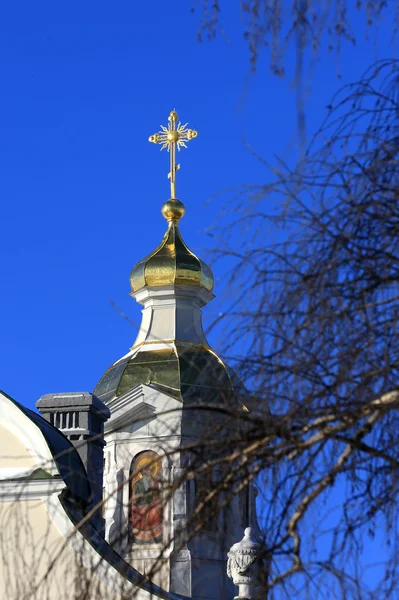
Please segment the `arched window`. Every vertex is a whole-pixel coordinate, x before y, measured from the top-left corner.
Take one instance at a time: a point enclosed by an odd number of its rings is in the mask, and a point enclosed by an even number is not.
[[[146,451],[139,454],[133,459],[130,469],[130,517],[129,522],[130,538],[133,543],[142,544],[148,544],[161,542],[163,535],[163,514],[161,480],[162,466],[162,462],[160,456],[156,453],[152,451]]]

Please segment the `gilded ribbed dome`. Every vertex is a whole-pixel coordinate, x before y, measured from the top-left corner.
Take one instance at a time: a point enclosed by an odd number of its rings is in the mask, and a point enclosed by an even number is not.
[[[111,366],[102,377],[94,390],[94,394],[107,404],[140,384],[148,385],[182,401],[185,405],[193,402],[209,404],[217,403],[232,406],[244,395],[244,387],[235,374],[208,346],[174,341],[174,342],[150,351],[146,345],[137,348]]]
[[[138,263],[131,272],[130,278],[131,288],[133,293],[145,287],[156,287],[183,284],[205,288],[209,292],[213,290],[214,280],[211,269],[200,259],[188,249],[183,240],[177,224],[184,213],[184,206],[179,200],[170,200],[162,206],[162,213],[168,221],[168,228],[160,245],[149,255]]]

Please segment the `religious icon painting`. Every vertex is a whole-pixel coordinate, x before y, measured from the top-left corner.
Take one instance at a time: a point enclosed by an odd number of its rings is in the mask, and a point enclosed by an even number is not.
[[[131,478],[130,509],[130,526],[131,538],[134,543],[143,544],[157,543],[162,541],[163,533],[163,514],[161,480],[162,466],[162,462],[160,456],[156,453],[152,451],[145,451],[136,456],[131,465],[130,474]]]

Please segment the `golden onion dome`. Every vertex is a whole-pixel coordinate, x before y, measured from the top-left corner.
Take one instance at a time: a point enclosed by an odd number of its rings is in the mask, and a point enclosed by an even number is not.
[[[178,200],[173,199],[167,201],[162,208],[162,213],[168,222],[168,228],[160,245],[149,255],[138,263],[131,272],[130,278],[131,288],[134,293],[145,287],[158,287],[170,285],[188,285],[202,287],[211,292],[215,283],[211,269],[200,259],[188,249],[183,240],[178,227],[179,221],[185,213],[185,205]]]

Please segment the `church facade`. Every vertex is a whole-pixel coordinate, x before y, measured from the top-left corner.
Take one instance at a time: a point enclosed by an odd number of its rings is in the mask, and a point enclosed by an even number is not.
[[[245,389],[236,376],[208,345],[202,324],[202,309],[213,297],[213,276],[210,268],[187,247],[178,228],[186,208],[176,197],[176,150],[198,134],[179,123],[176,111],[171,111],[168,125],[149,139],[169,150],[171,197],[161,208],[168,227],[160,245],[133,268],[130,278],[131,296],[143,306],[141,327],[131,349],[110,366],[91,393],[68,393],[45,395],[36,403],[40,415],[21,406],[4,393],[0,393],[0,513],[1,524],[0,549],[0,586],[7,598],[150,598],[231,599],[236,593],[227,564],[228,550],[241,539],[247,526],[257,531],[254,486],[238,481],[225,439],[240,435],[247,412]]]

